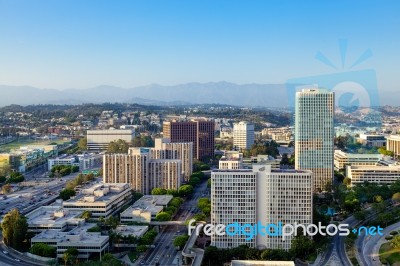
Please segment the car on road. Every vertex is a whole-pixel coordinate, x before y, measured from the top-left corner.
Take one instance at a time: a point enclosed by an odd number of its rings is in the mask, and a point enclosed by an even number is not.
[[[20,262],[21,260],[17,258],[16,257],[15,261]]]
[[[4,250],[3,253],[5,254],[9,254],[7,253],[9,252]]]

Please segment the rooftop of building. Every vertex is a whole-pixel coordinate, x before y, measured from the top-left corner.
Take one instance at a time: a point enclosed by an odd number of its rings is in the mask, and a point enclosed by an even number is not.
[[[336,155],[345,157],[360,158],[376,158],[378,159],[383,158],[383,155],[379,154],[380,153],[372,154],[366,154],[354,153],[350,153],[339,150],[335,150],[334,153]]]
[[[69,245],[73,244],[78,246],[93,245],[97,246],[105,241],[106,241],[110,238],[108,236],[104,236],[99,232],[87,232],[87,230],[97,225],[93,223],[85,223],[85,224],[78,226],[73,229],[69,231],[64,231],[64,232],[57,230],[45,230],[40,233],[32,238],[32,241],[37,240],[48,240],[57,241],[58,245],[62,245],[62,243],[68,243]]]
[[[136,226],[120,225],[115,229],[116,233],[117,233],[123,236],[131,236],[140,237],[142,236],[148,231],[149,227],[147,226]]]
[[[26,216],[29,226],[42,225],[40,226],[47,225],[52,225],[56,226],[58,225],[62,226],[64,224],[68,221],[75,221],[77,222],[85,220],[79,217],[82,213],[82,211],[74,210],[68,210],[64,209],[60,206],[42,206],[27,214]]]
[[[389,135],[391,136],[387,136],[386,138],[392,140],[400,141],[400,135]]]
[[[120,129],[110,128],[110,129],[103,130],[105,129],[99,129],[87,130],[87,134],[93,134],[97,135],[102,134],[133,134],[134,132],[134,130],[130,129]]]
[[[366,166],[350,165],[346,168],[353,170],[358,170],[375,171],[400,171],[400,165],[388,165],[390,166],[382,165]]]
[[[173,196],[171,195],[145,195],[142,197],[133,204],[133,206],[148,205],[165,206],[172,200]]]
[[[107,203],[115,199],[120,196],[120,193],[130,188],[129,183],[101,183],[101,182],[82,187],[79,193],[75,196],[68,200],[63,203],[65,205],[80,203],[87,203],[102,202]]]

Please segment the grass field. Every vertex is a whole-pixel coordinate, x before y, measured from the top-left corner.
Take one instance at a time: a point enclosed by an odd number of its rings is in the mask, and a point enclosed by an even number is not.
[[[400,250],[398,249],[396,250],[391,247],[389,242],[382,244],[382,246],[380,248],[379,253],[381,262],[384,263],[385,259],[390,265],[399,266],[400,266]]]
[[[21,139],[10,143],[2,145],[0,145],[0,152],[8,152],[13,149],[17,149],[22,146],[35,145],[49,145],[47,144],[54,143],[61,144],[65,142],[66,142],[66,140],[60,139],[43,140],[25,139]]]

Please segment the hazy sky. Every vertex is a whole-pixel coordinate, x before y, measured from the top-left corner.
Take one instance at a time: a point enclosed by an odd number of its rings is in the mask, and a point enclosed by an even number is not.
[[[68,0],[62,1],[0,0],[0,84],[13,85],[29,85],[44,88],[85,88],[105,84],[127,87],[156,83],[168,85],[189,82],[227,81],[237,83],[284,83],[286,79],[345,71],[366,49],[371,49],[373,56],[351,70],[370,69],[376,70],[379,89],[385,91],[398,89],[400,82],[400,1],[224,1],[220,0],[210,1],[130,1]],[[347,39],[348,45],[344,68],[342,70],[338,39]],[[319,50],[339,68],[333,69],[314,58]]]

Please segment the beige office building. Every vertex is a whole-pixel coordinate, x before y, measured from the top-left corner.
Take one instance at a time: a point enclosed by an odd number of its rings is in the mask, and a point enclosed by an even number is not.
[[[155,147],[150,150],[152,150],[151,157],[153,159],[177,159],[181,161],[181,167],[182,175],[185,181],[188,181],[192,173],[193,157],[193,143],[189,142],[178,142],[172,143],[169,139],[163,138],[155,138]]]
[[[334,93],[323,89],[305,89],[296,93],[295,110],[295,169],[304,170],[311,170],[314,175],[314,191],[319,192],[324,191],[327,184],[333,182],[334,166],[334,127],[333,123],[334,111]]]
[[[132,189],[138,192],[144,193],[148,193],[148,182],[147,175],[149,156],[149,151],[143,150],[142,152],[138,151],[130,154],[105,154],[103,157],[103,183],[129,183]]]
[[[386,149],[393,152],[394,153],[394,157],[399,158],[400,156],[400,135],[391,135],[387,137],[386,138]]]
[[[131,143],[134,137],[134,130],[132,129],[123,130],[121,129],[111,129],[107,130],[88,130],[87,133],[87,146],[88,150],[105,150],[107,149],[110,142],[115,141],[120,139],[126,141],[127,143]]]
[[[351,179],[351,186],[358,184],[362,184],[366,181],[372,183],[384,184],[388,184],[393,183],[400,179],[400,166],[347,166],[346,171],[346,176]]]
[[[181,181],[180,183],[181,175],[181,160],[170,160],[158,159],[154,159],[149,161],[148,170],[149,193],[151,193],[151,189],[155,188],[172,189],[176,190],[180,187]]]
[[[129,183],[133,190],[146,194],[150,194],[152,189],[156,187],[167,189],[178,189],[181,183],[182,173],[182,165],[181,160],[157,159],[152,159],[154,150],[151,148],[130,148],[128,154],[104,154],[103,171],[103,183]]]
[[[334,155],[334,161],[335,169],[341,170],[346,168],[347,165],[358,166],[372,166],[376,165],[379,161],[383,159],[383,155],[379,154],[353,154],[344,152],[340,150],[335,150]]]

